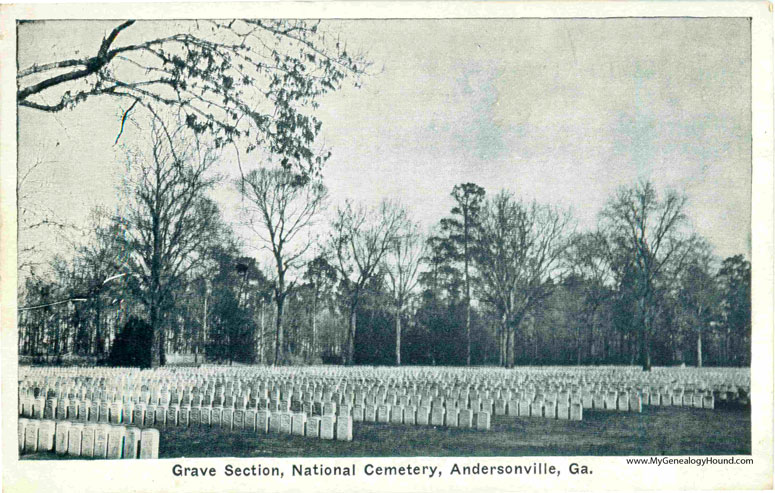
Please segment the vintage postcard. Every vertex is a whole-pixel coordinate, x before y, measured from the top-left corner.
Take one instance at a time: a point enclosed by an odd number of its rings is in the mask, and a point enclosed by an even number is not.
[[[0,6],[0,107],[2,395],[3,490],[8,492],[411,491],[772,490],[773,482],[773,28],[770,2],[346,2],[26,4]]]

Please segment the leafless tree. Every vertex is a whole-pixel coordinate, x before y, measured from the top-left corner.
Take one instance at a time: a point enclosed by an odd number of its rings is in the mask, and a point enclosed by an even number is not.
[[[503,355],[501,359],[506,366],[512,366],[516,355],[516,338],[523,320],[538,303],[550,295],[561,272],[563,255],[568,246],[568,235],[570,227],[570,214],[538,203],[524,204],[508,192],[502,191],[487,202],[482,215],[480,238],[477,254],[482,285],[482,299],[494,307],[499,314],[501,323],[499,345]]]
[[[215,152],[192,137],[185,126],[170,128],[162,122],[153,119],[148,153],[140,149],[128,155],[129,176],[127,185],[131,194],[131,203],[127,206],[124,221],[130,254],[125,265],[143,303],[148,309],[150,323],[153,329],[151,366],[157,366],[162,362],[164,331],[164,310],[172,301],[173,292],[184,280],[187,274],[203,260],[202,252],[210,244],[217,241],[220,214],[215,203],[206,196],[207,192],[216,182],[218,177],[209,172],[217,159]]]
[[[385,255],[382,267],[387,276],[389,290],[394,304],[395,326],[395,347],[396,365],[401,365],[401,352],[402,316],[418,283],[421,261],[425,255],[425,247],[426,243],[419,230],[418,225],[405,220]]]
[[[282,168],[267,169],[262,168],[251,172],[242,179],[236,182],[236,186],[246,201],[243,212],[247,223],[258,239],[262,249],[266,249],[272,253],[276,277],[274,281],[274,299],[276,307],[275,329],[275,347],[274,364],[281,364],[283,360],[283,310],[286,298],[295,285],[295,280],[289,282],[289,271],[295,271],[303,267],[304,256],[313,242],[309,232],[315,218],[324,206],[327,195],[327,190],[320,181],[307,181]]]
[[[120,21],[99,41],[95,40],[93,52],[83,57],[75,48],[61,59],[44,60],[19,68],[17,75],[17,100],[20,107],[47,112],[59,112],[94,98],[111,98],[124,104],[123,116],[117,132],[119,138],[128,114],[138,105],[155,113],[165,107],[197,133],[207,132],[216,146],[242,142],[247,152],[260,148],[283,159],[283,165],[304,172],[316,171],[328,154],[311,146],[320,129],[320,121],[307,108],[316,108],[318,96],[339,88],[346,78],[363,74],[369,65],[361,56],[350,53],[338,38],[323,32],[318,23],[301,20],[240,19],[225,21]]]
[[[329,247],[335,258],[335,265],[345,294],[348,301],[348,329],[345,340],[346,347],[345,358],[348,365],[353,363],[357,322],[357,314],[362,292],[368,282],[375,274],[382,260],[390,248],[406,220],[406,214],[403,209],[388,201],[383,201],[374,209],[355,206],[349,200],[344,206],[337,209],[335,218],[332,224],[332,230]]]
[[[615,261],[621,264],[619,268],[632,270],[634,282],[633,288],[637,305],[637,321],[641,363],[644,370],[651,370],[651,337],[654,327],[654,321],[660,307],[658,302],[659,296],[681,272],[696,240],[696,236],[691,233],[685,210],[687,197],[672,190],[667,191],[661,198],[652,183],[644,181],[630,188],[620,188],[601,213],[602,224],[613,250]]]

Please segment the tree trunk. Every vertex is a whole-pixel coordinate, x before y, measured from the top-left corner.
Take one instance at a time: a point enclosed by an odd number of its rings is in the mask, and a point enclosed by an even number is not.
[[[396,361],[396,365],[399,366],[401,365],[401,309],[397,307],[396,312],[395,324],[396,336],[396,345],[395,349]]]
[[[161,323],[161,316],[159,304],[155,299],[150,308],[150,323],[152,330],[152,335],[150,364],[151,368],[156,368],[162,365],[161,358],[163,341],[163,337]]]
[[[347,345],[345,358],[345,362],[348,366],[353,364],[354,354],[354,340],[356,331],[357,323],[357,305],[352,305],[351,311],[349,319],[348,334],[346,343]]]
[[[283,363],[283,328],[282,323],[284,303],[284,296],[276,296],[276,329],[275,352],[273,366],[276,366]]]
[[[702,345],[702,331],[698,329],[697,334],[697,367],[700,368],[703,366]]]
[[[317,329],[316,325],[317,313],[318,297],[317,294],[314,298],[311,323],[312,329],[310,349],[310,355],[312,359],[316,353],[316,349]]]

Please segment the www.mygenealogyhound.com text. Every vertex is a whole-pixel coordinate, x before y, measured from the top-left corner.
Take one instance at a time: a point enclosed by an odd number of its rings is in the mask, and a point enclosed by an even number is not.
[[[666,465],[696,465],[702,467],[712,465],[742,465],[753,464],[753,458],[747,458],[729,457],[725,458],[713,457],[705,457],[701,458],[691,457],[654,457],[634,458],[629,458],[625,460],[628,465],[655,465],[659,466]]]

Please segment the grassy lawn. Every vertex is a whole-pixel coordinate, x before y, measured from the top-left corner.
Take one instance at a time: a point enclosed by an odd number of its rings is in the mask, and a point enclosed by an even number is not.
[[[749,409],[722,409],[710,410],[674,407],[644,407],[642,414],[586,411],[582,422],[495,416],[489,432],[438,427],[360,423],[354,423],[354,442],[341,442],[273,434],[267,435],[213,428],[170,428],[161,430],[160,458],[190,457],[378,457],[401,456],[552,456],[679,455],[745,455],[751,453],[751,425]],[[48,453],[25,455],[23,459],[52,459],[61,457]]]

